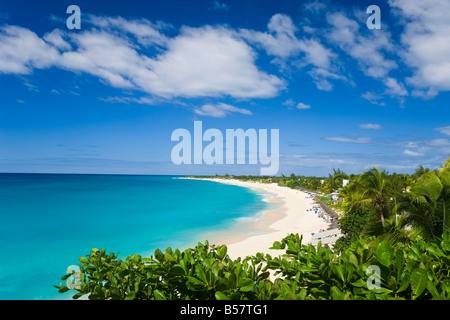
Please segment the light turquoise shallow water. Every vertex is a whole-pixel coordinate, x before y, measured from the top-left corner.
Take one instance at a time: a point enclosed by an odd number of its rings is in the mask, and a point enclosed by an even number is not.
[[[238,227],[238,222],[255,216],[267,208],[267,203],[262,201],[263,195],[257,194],[245,188],[206,181],[192,180],[166,176],[112,175],[18,174],[0,174],[0,299],[65,299],[71,296],[58,294],[51,284],[58,284],[67,267],[78,263],[78,257],[87,255],[93,247],[119,253],[119,259],[134,253],[150,256],[156,248],[164,249],[168,246],[183,249],[205,240],[203,236],[212,234],[216,231],[231,230]]]

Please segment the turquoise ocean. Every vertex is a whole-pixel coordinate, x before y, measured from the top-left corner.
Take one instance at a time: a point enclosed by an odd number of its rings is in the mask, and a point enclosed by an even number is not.
[[[70,299],[74,290],[61,295],[52,285],[59,285],[67,267],[78,264],[78,258],[89,254],[92,248],[105,249],[119,254],[122,259],[134,253],[150,257],[158,247],[163,250],[168,247],[183,249],[195,246],[197,242],[214,241],[225,235],[242,234],[253,220],[269,206],[263,195],[241,187],[207,181],[168,176],[126,175],[33,174],[21,174],[5,173],[0,176],[0,300]]]

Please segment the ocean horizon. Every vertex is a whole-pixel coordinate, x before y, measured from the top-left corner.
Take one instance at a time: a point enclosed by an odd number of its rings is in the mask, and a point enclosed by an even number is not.
[[[0,173],[0,255],[2,259],[0,266],[0,300],[69,299],[76,291],[61,294],[51,285],[58,285],[68,266],[79,264],[78,258],[89,254],[92,248],[105,249],[119,255],[120,260],[133,253],[148,257],[158,248],[162,250],[168,247],[182,250],[207,240],[211,243],[230,236],[249,232],[251,226],[270,205],[264,199],[265,195],[243,187],[202,180],[185,179],[181,176],[121,174]]]

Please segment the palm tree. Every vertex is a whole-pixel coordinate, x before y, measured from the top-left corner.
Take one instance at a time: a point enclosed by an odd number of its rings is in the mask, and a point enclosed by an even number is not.
[[[386,186],[386,173],[377,168],[373,168],[364,172],[363,172],[356,182],[357,188],[361,194],[359,200],[353,202],[350,208],[350,211],[355,210],[361,206],[372,207],[381,221],[383,229],[385,226],[384,220],[389,216],[388,199],[385,188]]]
[[[394,217],[385,220],[385,225],[381,226],[377,221],[368,221],[367,224],[361,234],[367,236],[373,236],[377,237],[378,242],[385,240],[392,244],[400,242],[405,243],[410,241],[414,239],[418,233],[416,230],[411,230],[405,227],[405,222],[401,219],[398,220]]]
[[[400,204],[399,209],[406,211],[405,220],[405,224],[408,224],[420,230],[423,236],[430,239],[440,235],[446,229],[450,227],[450,169],[443,168],[439,170],[426,172],[420,177],[412,187],[411,191]]]

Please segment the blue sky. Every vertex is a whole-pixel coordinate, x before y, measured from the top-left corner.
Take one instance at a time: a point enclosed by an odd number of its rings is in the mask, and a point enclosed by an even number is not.
[[[26,1],[0,2],[0,172],[112,173],[155,174],[259,174],[260,165],[173,165],[170,155],[175,144],[170,138],[175,129],[184,128],[193,132],[194,121],[201,120],[205,129],[280,129],[280,166],[278,174],[328,175],[334,167],[355,174],[376,165],[391,172],[413,172],[420,164],[435,169],[450,155],[450,118],[447,113],[450,100],[450,22],[446,14],[450,11],[448,0],[292,1],[209,1]],[[68,29],[66,8],[74,3],[81,8],[81,29]],[[381,10],[381,30],[366,27],[368,5],[378,5]]]

